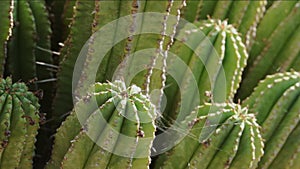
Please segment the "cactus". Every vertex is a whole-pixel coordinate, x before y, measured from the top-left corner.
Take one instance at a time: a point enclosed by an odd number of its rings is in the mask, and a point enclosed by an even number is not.
[[[39,112],[38,114],[39,107],[38,100],[28,89],[24,83],[16,83],[12,84],[12,79],[8,77],[5,79],[1,79],[0,86],[0,94],[1,92],[0,101],[1,108],[0,119],[0,134],[1,132],[0,139],[1,144],[0,149],[0,155],[1,159],[0,164],[0,168],[32,168],[32,159],[34,154],[34,150],[35,136],[37,135],[37,131],[39,127]]]
[[[247,0],[241,1],[182,0],[178,1],[149,1],[53,0],[38,1],[30,0],[0,0],[0,77],[8,77],[0,80],[0,168],[44,168],[47,161],[46,169],[69,168],[202,168],[285,168],[296,169],[300,167],[300,148],[298,142],[300,135],[300,97],[300,49],[299,45],[300,31],[300,1]],[[106,34],[97,34],[98,30],[106,27],[110,23],[116,23],[115,27]],[[106,53],[95,73],[91,73],[102,53]],[[85,61],[78,70],[77,59],[86,55]],[[44,93],[39,101],[35,96],[41,88]],[[127,35],[120,42],[118,38],[121,34]],[[121,22],[123,15],[129,22]],[[151,54],[142,53],[151,48]],[[165,140],[158,136],[166,133]],[[85,85],[92,80],[93,86]],[[17,81],[29,82],[26,85]],[[106,44],[100,44],[104,38]],[[108,50],[99,50],[100,46]],[[49,19],[46,8],[50,11]],[[180,138],[174,142],[173,137]],[[43,116],[46,112],[46,122]],[[57,78],[57,85],[53,85]]]
[[[256,122],[255,115],[248,113],[248,108],[243,108],[239,105],[233,104],[207,104],[198,107],[193,113],[197,113],[196,118],[192,116],[187,117],[183,122],[182,125],[188,125],[190,131],[184,139],[171,150],[158,158],[154,168],[233,168],[256,168],[258,162],[263,154],[264,143],[261,137],[259,126]]]
[[[47,17],[48,17],[47,13],[45,9],[45,5],[43,1],[13,1],[8,1],[0,2],[5,6],[9,6],[9,18],[10,28],[6,28],[3,32],[10,32],[4,44],[5,49],[1,51],[1,55],[3,58],[7,58],[7,69],[5,70],[6,74],[13,76],[13,80],[17,82],[20,78],[25,81],[31,80],[37,77],[41,80],[43,80],[51,78],[50,71],[46,71],[47,67],[43,66],[36,66],[36,62],[40,62],[44,63],[51,64],[52,60],[52,55],[50,49],[50,24]]]
[[[293,40],[292,36],[299,36],[299,28],[300,23],[299,19],[295,19],[300,17],[300,3],[297,1],[288,2],[286,1],[275,1],[266,13],[257,29],[257,36],[255,40],[256,42],[252,47],[249,56],[248,64],[245,70],[244,75],[244,79],[241,85],[240,91],[237,98],[244,99],[250,95],[257,83],[267,75],[271,73],[274,73],[274,69],[287,68],[285,71],[288,71],[289,66],[284,65],[293,63],[293,59],[297,59],[300,48],[298,44],[299,40]],[[283,63],[278,67],[278,62],[284,60],[287,62]],[[274,63],[276,67],[272,67]],[[290,47],[294,48],[291,51]]]
[[[248,106],[250,112],[256,114],[258,122],[262,127],[262,135],[266,143],[265,152],[264,156],[259,164],[259,168],[267,168],[271,166],[279,152],[280,151],[286,151],[282,148],[288,139],[296,139],[290,135],[299,123],[300,119],[299,113],[300,109],[299,97],[300,91],[300,74],[296,72],[286,72],[284,73],[280,73],[273,75],[268,76],[264,81],[260,82],[256,89],[252,94],[243,104]],[[290,161],[284,161],[281,165],[287,165]],[[295,150],[291,150],[290,149],[291,153]]]
[[[245,46],[242,42],[241,38],[234,27],[225,21],[215,20],[211,19],[211,20],[196,23],[199,28],[198,30],[190,30],[187,28],[183,28],[181,32],[178,36],[184,43],[190,45],[189,47],[185,46],[178,40],[171,49],[172,52],[177,54],[189,67],[193,73],[194,77],[190,77],[191,78],[195,78],[199,86],[200,104],[207,102],[222,102],[228,99],[232,100],[241,80],[241,75],[243,70],[246,65],[246,61],[248,56]],[[168,109],[169,113],[165,116],[176,118],[174,116],[178,112],[180,104],[189,105],[189,102],[198,102],[195,99],[195,91],[190,90],[182,91],[182,95],[193,96],[185,100],[185,103],[174,104]],[[176,86],[171,85],[166,90],[166,94],[168,97],[168,101],[175,103],[180,99],[179,93],[176,94]],[[181,87],[186,89],[191,88],[190,82],[189,76],[183,76],[182,77]],[[195,107],[191,106],[183,110],[186,112],[190,112]],[[167,84],[177,84],[170,79]],[[175,64],[173,68],[171,63],[170,69],[178,69]],[[201,36],[200,31],[204,33],[208,38]],[[212,97],[207,96],[207,92],[211,93]],[[178,118],[183,120],[184,116]],[[204,48],[207,50],[202,50]]]
[[[70,115],[58,130],[55,139],[55,143],[53,149],[52,157],[46,168],[48,169],[55,168],[109,168],[146,168],[150,163],[150,149],[154,135],[155,130],[154,119],[156,116],[155,109],[151,102],[141,93],[141,89],[134,85],[126,89],[125,83],[118,81],[105,83],[96,83],[90,90],[90,94],[78,101]],[[123,151],[123,157],[112,153],[115,148]],[[135,156],[140,158],[134,158]]]

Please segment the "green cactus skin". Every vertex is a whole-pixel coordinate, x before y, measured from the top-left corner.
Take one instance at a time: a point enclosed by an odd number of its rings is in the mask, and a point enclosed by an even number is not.
[[[300,24],[297,29],[287,42],[280,52],[277,56],[273,63],[273,66],[269,69],[268,73],[271,74],[275,73],[280,72],[290,71],[292,69],[298,71],[299,71],[300,68],[299,63],[300,62],[296,63],[298,58],[299,61],[300,53],[299,41],[300,37]]]
[[[300,24],[299,18],[300,16],[300,3],[297,1],[276,1],[268,10],[259,25],[257,29],[257,35],[255,41],[250,51],[248,63],[247,67],[244,73],[244,79],[241,86],[238,96],[239,99],[245,99],[253,90],[257,83],[267,75],[274,72],[269,72],[269,70],[272,66],[277,58],[285,56],[291,56],[295,55],[293,51],[298,50],[297,54],[300,49],[298,45],[296,45],[296,49],[292,50],[290,54],[283,54],[283,56],[279,55],[281,51],[288,50],[286,45],[290,41],[296,32]],[[285,60],[290,60],[287,58],[282,58]]]
[[[222,102],[227,99],[233,99],[235,93],[241,80],[241,75],[243,70],[246,65],[247,56],[248,57],[245,46],[242,42],[241,38],[234,27],[226,22],[227,21],[222,22],[219,20],[209,20],[198,23],[200,30],[207,36],[208,40],[198,36],[200,35],[189,30],[188,33],[184,32],[178,37],[184,37],[185,42],[190,43],[193,50],[184,45],[178,40],[171,49],[172,52],[177,54],[189,67],[193,73],[195,78],[198,83],[200,95],[200,104],[207,102],[211,102],[211,98],[216,102]],[[172,85],[166,89],[166,94],[169,102],[175,103],[179,101],[180,97],[176,90],[176,86]],[[169,107],[167,117],[171,117],[175,119],[181,103],[172,105],[175,107]],[[194,91],[186,90],[188,91],[179,91],[185,94],[185,92],[192,103],[193,101]],[[190,88],[189,79],[182,80],[181,86],[186,89]],[[223,68],[225,73],[226,85],[219,83],[222,81],[221,68]],[[200,51],[201,60],[193,51]],[[207,91],[211,91],[213,98],[207,96]],[[169,79],[168,84],[177,84]],[[211,74],[211,77],[208,76],[208,68]],[[210,43],[212,43],[214,49],[212,49]],[[184,112],[191,112],[192,110],[187,110]],[[182,121],[185,117],[179,117]],[[215,87],[211,90],[211,86]],[[225,88],[225,92],[221,90]],[[211,78],[212,84],[211,83],[209,78]],[[222,94],[227,97],[222,97]],[[207,50],[203,50],[204,47]],[[176,70],[176,67],[172,68]],[[193,107],[188,108],[193,109]],[[184,73],[182,77],[184,77]]]
[[[43,62],[50,64],[52,63],[52,55],[50,51],[50,24],[48,20],[48,15],[45,9],[45,5],[43,1],[17,1],[14,0],[2,2],[4,7],[9,5],[10,9],[7,14],[9,16],[10,28],[5,31],[4,29],[2,33],[9,32],[9,38],[7,37],[6,41],[1,43],[5,49],[1,51],[3,56],[7,55],[7,62],[6,66],[5,75],[12,75],[14,81],[17,81],[21,79],[24,81],[28,81],[33,79],[37,77],[41,80],[45,80],[51,77],[49,71],[45,71],[47,67],[36,67],[36,61]],[[48,73],[45,77],[45,72]]]
[[[300,130],[299,123],[297,126],[289,136],[281,149],[278,153],[276,157],[272,162],[269,167],[269,168],[273,168],[277,167],[278,168],[291,169],[295,169],[299,168],[300,164],[299,163],[299,154],[300,156],[299,146],[298,141],[299,143]]]
[[[1,112],[0,115],[0,134],[1,132],[0,139],[1,143],[0,152],[0,168],[23,168],[28,169],[32,168],[32,159],[34,154],[34,150],[35,136],[37,135],[37,131],[39,127],[39,116],[38,112],[39,108],[38,100],[28,89],[24,83],[16,83],[12,84],[11,78],[1,79],[0,86],[0,94],[1,92],[0,101]]]
[[[125,84],[119,80],[112,83],[96,83],[94,86],[95,91],[90,90],[90,94],[77,102],[75,106],[76,110],[83,113],[77,114],[74,109],[64,122],[57,132],[51,160],[47,163],[46,169],[63,168],[147,168],[150,163],[150,149],[154,135],[155,130],[154,119],[156,117],[155,108],[152,104],[141,92],[140,88],[136,86],[132,86],[126,89]],[[106,150],[110,148],[118,148],[125,149],[132,153],[130,156],[137,153],[148,154],[148,157],[140,158],[131,158],[118,156]],[[112,131],[118,132],[135,139],[135,143],[124,145],[124,138],[112,133]],[[93,109],[92,103],[92,99],[96,99],[99,108]],[[99,121],[99,112],[107,123]],[[96,138],[96,143],[91,140],[89,136]],[[78,117],[83,121],[85,125],[80,124]],[[143,142],[143,138],[147,138],[147,140]],[[134,152],[137,150],[145,152]]]
[[[231,104],[206,104],[198,107],[193,113],[197,113],[197,119],[192,119],[190,115],[182,124],[190,127],[191,131],[181,142],[168,152],[163,155],[158,157],[154,168],[224,168],[256,168],[257,165],[263,153],[264,144],[261,136],[259,127],[253,114],[247,114],[247,108],[243,108],[239,105]]]
[[[3,76],[4,71],[4,67],[5,61],[7,57],[7,44],[12,32],[13,23],[11,22],[12,16],[13,15],[11,11],[13,10],[13,6],[12,5],[13,1],[2,1],[1,0],[0,5],[2,8],[1,12],[0,10],[0,15],[2,16],[0,20],[1,25],[0,26],[0,42],[1,46],[0,55],[0,75]]]
[[[65,47],[62,48],[61,53],[63,58],[60,65],[61,68],[58,74],[58,88],[56,92],[56,97],[54,103],[54,115],[58,122],[62,120],[62,115],[71,110],[73,105],[71,92],[72,84],[73,67],[81,48],[92,33],[94,33],[103,26],[110,22],[123,16],[131,15],[138,12],[157,12],[166,13],[166,9],[170,7],[170,14],[177,14],[177,9],[181,6],[182,2],[174,1],[171,6],[170,2],[144,1],[137,3],[135,0],[131,1],[92,1],[88,3],[84,3],[79,0],[77,0],[71,25],[69,37],[65,42]],[[106,80],[111,80],[116,68],[126,56],[138,50],[149,48],[158,48],[160,41],[163,41],[164,48],[171,41],[167,38],[162,39],[162,35],[147,35],[139,35],[133,36],[130,40],[126,39],[117,44],[107,53],[99,67],[96,79],[97,82],[103,82]],[[151,89],[161,87],[161,71],[154,71],[153,76],[151,76],[151,81],[156,82],[149,85]],[[143,71],[137,78],[132,80],[133,83],[144,89],[147,77],[147,71]],[[93,43],[96,47],[97,42],[91,40],[89,43],[89,52],[94,51],[96,52],[87,54],[92,58],[95,55],[97,55],[97,50],[93,50]],[[102,37],[108,41],[114,42],[114,37]],[[86,72],[89,72],[88,68],[92,66],[86,65],[84,66],[87,68]],[[167,30],[174,27],[172,25],[168,25]],[[82,79],[75,86],[86,80]],[[127,50],[126,46],[131,46],[131,48]],[[130,36],[129,31],[127,36]],[[145,42],[143,43],[137,43],[139,42]]]
[[[13,21],[16,23],[13,29],[13,35],[16,35],[11,37],[9,42],[8,51],[8,64],[9,74],[13,74],[13,80],[16,81],[20,79],[26,80],[30,80],[36,77],[36,66],[35,59],[33,51],[35,50],[36,43],[34,35],[36,31],[36,25],[34,21],[34,17],[31,9],[27,1],[13,1],[14,5],[13,16]]]
[[[83,1],[77,0],[75,8],[72,22],[71,24],[70,33],[67,39],[64,44],[65,47],[61,49],[61,56],[62,60],[60,64],[60,69],[57,75],[58,77],[57,88],[55,97],[53,103],[53,118],[59,118],[58,121],[62,121],[63,115],[72,109],[73,106],[72,101],[72,94],[71,96],[72,88],[72,81],[73,67],[80,51],[86,40],[90,37],[92,29],[92,23],[94,15],[92,13],[94,8],[95,2],[91,1],[81,2]],[[59,124],[53,124],[55,129]]]
[[[264,149],[265,153],[260,162],[258,168],[269,168],[272,163],[280,151],[286,151],[282,147],[286,144],[288,139],[295,139],[289,135],[293,132],[300,121],[299,113],[300,107],[300,74],[297,72],[286,72],[284,73],[280,73],[273,75],[267,76],[267,78],[258,84],[253,93],[243,104],[249,107],[249,111],[256,114],[257,119],[262,128],[262,136],[265,141],[266,145]]]
[[[208,16],[214,19],[228,20],[228,23],[233,25],[238,31],[241,35],[243,41],[247,47],[247,48],[251,48],[254,39],[256,35],[256,28],[260,21],[266,9],[267,2],[266,0],[258,1],[242,0],[244,1],[231,1],[233,0],[223,1],[199,0],[201,1],[188,1],[186,9],[185,9],[183,17],[189,21],[193,22],[201,20],[206,20]]]

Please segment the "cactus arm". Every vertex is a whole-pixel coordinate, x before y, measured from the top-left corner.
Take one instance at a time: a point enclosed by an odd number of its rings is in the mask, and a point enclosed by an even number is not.
[[[225,58],[222,64],[225,71],[225,76],[227,84],[227,91],[228,99],[232,100],[234,97],[235,93],[239,86],[240,80],[241,82],[241,77],[243,70],[246,65],[246,61],[248,57],[248,54],[247,54],[245,45],[241,42],[241,37],[237,34],[227,34],[226,41],[226,50],[225,54],[226,60]],[[215,82],[217,87],[216,88],[216,93],[220,93],[217,90],[218,88],[219,90],[218,84],[225,85],[220,83],[222,82],[218,81]],[[219,80],[222,77],[218,77]]]
[[[299,3],[296,3],[293,8],[287,16],[280,23],[273,32],[271,32],[270,36],[266,38],[261,41],[257,38],[257,46],[261,45],[259,49],[254,45],[250,52],[249,60],[248,63],[249,65],[245,71],[245,77],[241,85],[240,92],[238,96],[240,99],[244,99],[245,97],[249,96],[255,86],[257,85],[258,81],[266,76],[276,57],[288,39],[296,29],[298,26],[300,21],[296,19],[300,17]],[[257,37],[259,37],[258,33],[260,29],[264,29],[263,24],[260,24],[257,33]],[[265,32],[263,36],[269,32],[267,31]],[[265,25],[265,27],[270,27],[269,25]],[[287,9],[282,9],[285,10]]]
[[[244,106],[248,106],[250,111],[251,112],[255,113],[259,124],[262,124],[265,120],[273,106],[284,92],[287,89],[296,83],[299,82],[299,73],[295,72],[288,72],[284,73],[279,73],[274,75],[270,75],[264,80],[263,80],[250,97],[245,101],[243,103]],[[267,88],[270,90],[265,90]]]
[[[53,112],[53,118],[57,118],[54,125],[58,125],[62,119],[60,116],[67,112],[71,110],[73,106],[72,99],[72,84],[73,66],[81,49],[85,42],[90,36],[92,27],[93,15],[92,13],[94,8],[95,2],[91,1],[85,1],[77,0],[73,18],[72,25],[69,36],[65,43],[65,47],[61,51],[61,55],[63,58],[60,65],[61,68],[58,73],[58,78],[56,95],[53,104],[54,111]]]
[[[300,49],[299,45],[300,33],[300,25],[299,25],[296,31],[290,36],[289,40],[285,45],[277,56],[275,61],[274,62],[272,67],[270,67],[269,71],[270,73],[274,73],[278,71],[282,72],[286,71],[290,71],[289,70],[291,66],[297,58],[299,58]]]
[[[11,133],[10,137],[9,137],[7,146],[4,151],[2,155],[1,162],[1,168],[18,168],[19,166],[22,155],[22,151],[25,146],[26,136],[27,132],[26,125],[26,120],[23,116],[25,115],[23,110],[21,106],[21,101],[14,95],[10,96],[9,95],[7,102],[7,106],[11,106],[9,105],[11,102],[12,108],[13,113],[11,119],[11,125],[10,129]],[[10,143],[15,143],[13,144],[8,144]],[[10,99],[12,100],[10,103]]]
[[[12,29],[13,25],[12,18],[13,2],[12,0],[10,1],[1,1],[0,4],[1,7],[0,16],[2,16],[0,19],[0,24],[1,22],[0,29],[0,43],[2,46],[1,45],[0,58],[0,75],[3,76],[4,70],[4,66],[7,55],[7,43],[12,33]]]
[[[34,19],[36,26],[37,35],[36,40],[36,44],[38,48],[40,48],[51,51],[50,50],[50,44],[51,46],[50,37],[51,31],[50,27],[50,23],[48,19],[47,11],[46,11],[44,2],[42,1],[29,1],[30,8],[31,8]],[[42,51],[41,49],[35,49],[35,51],[36,61],[43,62],[50,64],[52,64],[52,54],[49,52]],[[45,68],[39,66],[37,67],[37,71],[38,79],[41,80],[46,79],[52,77],[49,71]]]
[[[35,35],[36,31],[35,29],[36,25],[35,24],[33,15],[29,5],[27,1],[16,1],[15,4],[14,16],[16,17],[14,21],[19,24],[14,27],[13,34],[16,35],[11,37],[8,48],[9,53],[8,58],[9,71],[13,76],[14,81],[21,79],[25,81],[33,79],[36,75],[36,66],[34,52],[36,43],[35,42]]]
[[[300,99],[298,98],[297,100],[289,110],[289,113],[285,115],[285,117],[277,128],[275,133],[272,136],[269,141],[267,141],[265,149],[265,153],[260,163],[259,164],[259,168],[268,167],[274,159],[284,144],[289,135],[295,127],[296,127],[300,120],[299,112],[300,108]]]
[[[283,119],[285,119],[291,112],[289,111],[290,105],[291,107],[295,103],[297,99],[300,94],[300,83],[296,83],[296,84],[292,86],[284,92],[282,96],[281,96],[273,107],[268,116],[262,125],[263,133],[263,138],[267,141],[269,140],[273,133],[277,132],[278,130],[277,128],[279,124],[281,124]]]
[[[247,64],[252,65],[255,59],[255,56],[258,56],[259,54],[263,49],[266,44],[265,39],[268,39],[271,35],[276,29],[280,23],[281,22],[287,17],[292,10],[296,3],[296,1],[286,2],[288,1],[276,1],[266,13],[262,19],[258,28],[257,29],[257,35],[255,41],[256,41],[251,49],[250,56],[250,57]]]
[[[229,135],[224,142],[220,148],[221,151],[219,151],[215,154],[215,158],[211,161],[208,167],[212,169],[217,168],[221,166],[224,166],[224,168],[229,168],[230,165],[238,150],[240,141],[243,131],[245,127],[245,122],[241,122],[242,123],[234,127]]]
[[[212,15],[212,18],[224,20],[227,19],[227,14],[229,10],[230,10],[232,5],[234,2],[230,0],[228,1],[217,1],[217,3],[215,7],[214,11]]]
[[[200,50],[203,55],[203,60],[207,59],[206,55],[207,56],[211,49],[209,45],[208,40],[204,40],[205,36],[200,33],[192,33],[188,34],[188,33],[184,31],[180,31],[178,37],[179,40],[175,42],[171,49],[171,52],[176,53],[185,64],[189,65],[189,67],[192,71],[196,79],[200,77],[202,69],[204,69],[202,65],[204,64],[202,62],[197,55],[192,52]],[[177,82],[172,79],[173,78],[167,77],[167,84],[170,84],[170,86],[164,90],[168,99],[168,102],[173,103],[180,101],[179,90],[178,85],[183,86],[181,87],[187,89],[190,81],[191,75],[184,76],[187,70],[181,69],[184,71],[175,71],[179,68],[177,64],[183,64],[180,62],[171,61],[169,66],[170,71],[173,71],[177,73],[180,79],[179,84],[175,85]],[[178,112],[178,104],[171,105],[173,104],[168,104],[165,110],[168,114],[165,116],[175,119],[174,112]],[[213,42],[216,36],[212,36],[212,28],[206,28],[202,30],[204,34],[206,34],[211,40]],[[188,28],[184,27],[182,30],[191,31],[189,30],[193,28]],[[187,43],[189,45],[182,45],[183,42]],[[187,78],[186,80],[183,80],[183,76]],[[203,51],[199,48],[208,50]],[[185,91],[180,91],[183,92]]]

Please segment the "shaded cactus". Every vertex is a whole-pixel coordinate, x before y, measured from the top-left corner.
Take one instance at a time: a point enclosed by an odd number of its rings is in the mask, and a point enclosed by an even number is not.
[[[295,155],[299,155],[295,153],[296,149],[290,149],[286,144],[298,138],[297,134],[290,134],[293,133],[297,133],[297,127],[300,123],[300,118],[299,114],[300,108],[300,74],[296,72],[288,72],[267,76],[266,79],[259,83],[252,94],[243,104],[249,107],[249,111],[256,115],[258,123],[262,126],[262,136],[266,144],[264,156],[259,164],[258,168],[270,168],[276,164],[277,168],[279,164],[276,159],[278,155],[282,157],[281,153],[289,153]],[[290,162],[295,158],[289,155],[288,155],[285,160],[280,162],[280,166],[288,167]],[[296,165],[295,168],[300,167]]]
[[[37,131],[39,127],[39,116],[38,111],[39,107],[38,100],[28,89],[24,83],[14,83],[13,85],[11,78],[1,79],[0,86],[0,105],[1,109],[0,118],[0,143],[1,141],[0,150],[0,155],[1,159],[0,164],[0,168],[23,168],[28,169],[32,168],[32,159],[34,154],[34,150],[35,136],[37,135]]]
[[[155,109],[151,102],[142,94],[140,88],[134,85],[128,88],[120,81],[116,81],[112,83],[96,83],[90,90],[89,95],[78,101],[70,115],[58,130],[55,139],[55,143],[53,149],[52,157],[46,168],[48,169],[55,168],[107,168],[147,168],[150,163],[150,149],[154,135],[155,130],[154,119],[156,116]]]
[[[300,49],[299,44],[299,30],[300,22],[298,18],[300,17],[300,2],[296,1],[275,1],[272,5],[268,10],[260,23],[257,29],[257,34],[255,42],[250,51],[248,63],[247,67],[244,73],[244,79],[241,85],[240,91],[238,95],[238,99],[244,99],[251,94],[251,93],[260,80],[264,79],[266,75],[274,73],[278,71],[289,71],[294,61],[298,59]],[[296,70],[299,65],[294,65]]]
[[[46,80],[51,78],[51,73],[44,64],[40,64],[39,63],[37,67],[35,62],[40,63],[52,64],[52,54],[50,50],[50,23],[48,19],[48,15],[43,1],[30,1],[32,0],[18,1],[13,0],[11,1],[5,1],[1,2],[4,7],[8,6],[10,11],[6,11],[8,16],[4,18],[9,19],[10,28],[9,29],[6,27],[7,30],[3,30],[3,32],[10,32],[9,35],[4,43],[1,43],[5,48],[1,51],[4,61],[7,56],[7,70],[5,70],[6,74],[13,76],[14,82],[21,79],[25,81],[31,80],[37,77],[40,80]]]
[[[177,41],[171,49],[172,52],[177,54],[189,67],[193,73],[193,76],[185,76],[185,72],[178,72],[182,73],[180,85],[185,91],[180,91],[182,95],[187,96],[184,103],[177,104],[180,98],[180,94],[174,85],[176,82],[169,77],[166,85],[171,85],[165,90],[168,98],[168,102],[174,103],[167,110],[168,114],[166,116],[175,118],[176,112],[177,114],[181,105],[187,105],[186,110],[184,106],[184,112],[191,112],[195,106],[189,106],[193,103],[199,104],[199,103],[195,98],[195,93],[199,92],[201,105],[205,102],[223,102],[228,99],[232,100],[241,80],[242,71],[246,65],[248,55],[245,46],[242,42],[242,40],[235,28],[226,21],[215,20],[211,19],[212,20],[205,21],[198,23],[199,29],[192,30],[188,28],[183,28],[178,36],[179,41]],[[198,88],[194,89],[191,86],[192,77],[198,82]],[[169,68],[178,71],[175,63],[173,68],[171,63]],[[182,120],[186,117],[183,116],[178,118]],[[183,42],[189,46],[182,44]],[[206,96],[208,92],[210,96]]]
[[[197,116],[190,116],[182,122],[182,127],[189,127],[190,131],[184,139],[168,152],[158,157],[157,161],[155,161],[155,168],[217,168],[256,168],[257,165],[263,153],[264,144],[261,137],[260,128],[256,121],[254,114],[248,113],[248,109],[235,104],[207,104],[198,107],[193,113]]]

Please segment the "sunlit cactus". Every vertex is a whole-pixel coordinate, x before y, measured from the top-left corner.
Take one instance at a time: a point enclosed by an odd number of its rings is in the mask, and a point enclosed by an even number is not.
[[[150,157],[150,149],[154,137],[155,127],[154,122],[156,115],[155,108],[149,100],[141,93],[141,89],[134,85],[126,88],[125,83],[120,81],[104,83],[96,83],[91,89],[87,96],[78,101],[70,115],[58,130],[56,136],[51,160],[48,162],[47,169],[66,168],[117,168],[147,168],[151,162]]]

